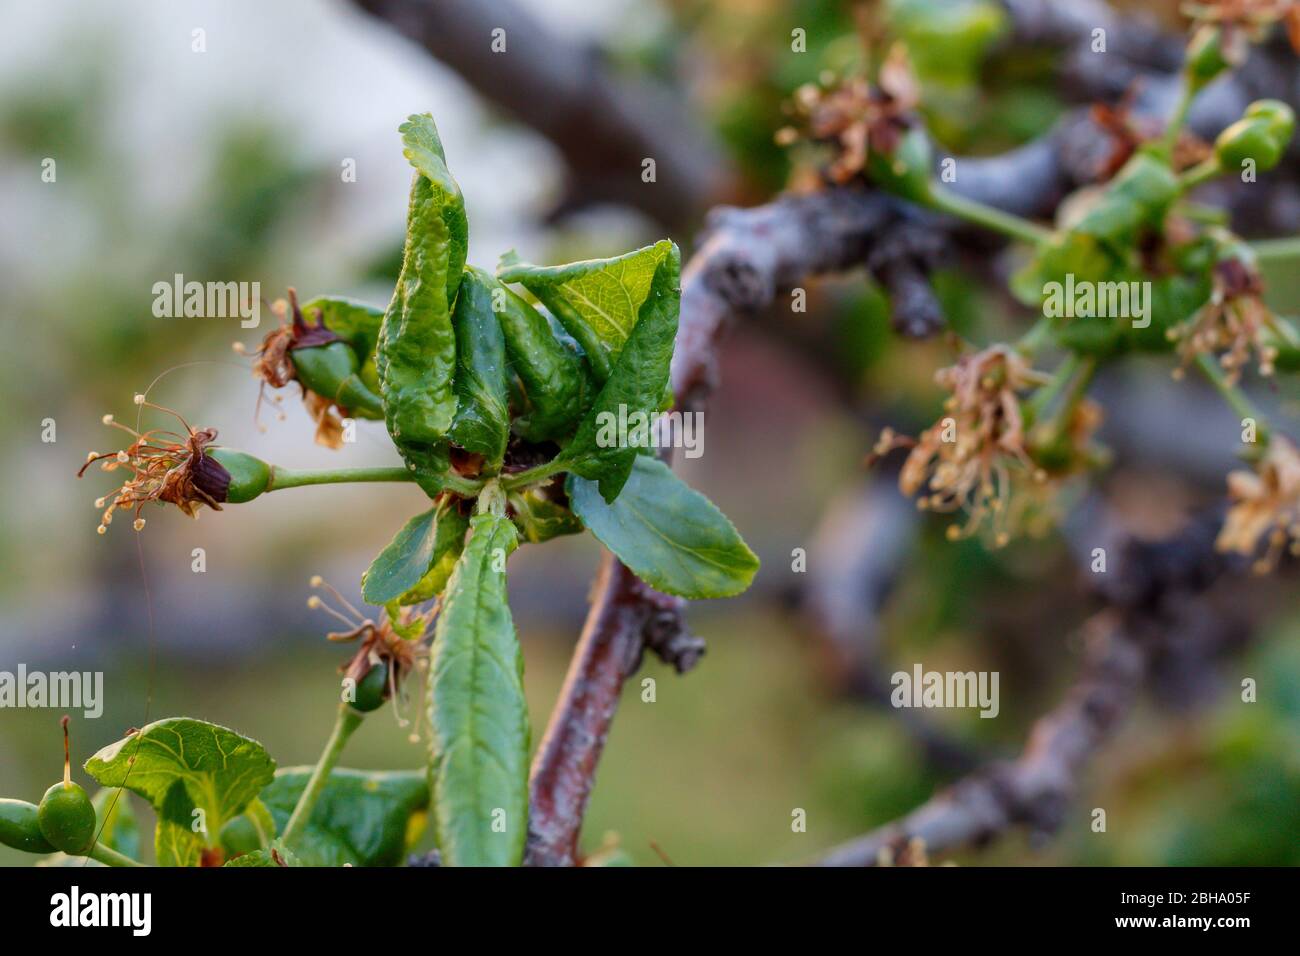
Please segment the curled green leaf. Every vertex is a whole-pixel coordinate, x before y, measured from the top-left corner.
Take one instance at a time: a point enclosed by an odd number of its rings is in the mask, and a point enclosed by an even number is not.
[[[457,409],[450,431],[451,440],[465,450],[484,456],[484,473],[491,475],[500,469],[510,431],[510,422],[506,348],[501,326],[493,309],[493,291],[480,277],[485,275],[478,270],[467,269],[462,279],[453,315],[457,349],[457,364],[455,382]]]
[[[676,253],[676,246],[670,240],[662,240],[652,245],[609,259],[589,260],[554,266],[539,266],[520,262],[512,253],[504,257],[497,275],[502,281],[520,283],[543,303],[582,347],[598,381],[605,382],[637,322],[642,306],[650,292],[653,279],[663,260]]]
[[[459,553],[469,521],[461,515],[455,501],[448,498],[409,520],[376,558],[362,578],[362,596],[367,603],[382,606],[396,600],[399,604],[417,603],[437,594],[451,571],[446,566],[440,575],[436,574],[440,566],[451,564]]]
[[[680,255],[674,243],[659,263],[633,329],[610,375],[561,457],[572,473],[598,481],[605,501],[613,501],[626,481],[638,451],[650,441],[650,425],[665,401],[677,328],[680,298],[679,275]],[[623,423],[632,425],[624,433]]]
[[[446,166],[441,144],[431,116],[413,116],[401,127],[405,154],[417,171],[411,188],[403,263],[394,294],[383,319],[376,348],[376,365],[388,431],[427,493],[435,493],[440,487],[437,478],[447,467],[446,437],[456,412],[457,400],[453,387],[457,347],[451,320],[451,307],[463,270],[468,235],[462,197]]]

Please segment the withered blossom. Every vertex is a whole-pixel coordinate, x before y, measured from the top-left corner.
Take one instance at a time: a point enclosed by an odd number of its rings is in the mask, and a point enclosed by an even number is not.
[[[197,518],[200,507],[204,505],[220,512],[232,478],[229,471],[204,452],[215,440],[218,432],[213,428],[194,429],[175,411],[144,401],[142,396],[137,396],[136,404],[174,414],[185,429],[184,434],[164,429],[154,429],[141,433],[114,420],[111,415],[104,416],[104,423],[129,433],[134,440],[126,449],[102,454],[91,452],[77,474],[80,478],[93,463],[100,462],[103,471],[128,470],[132,475],[119,488],[94,502],[103,511],[98,532],[104,535],[118,509],[135,509],[134,530],[141,530],[146,522],[140,513],[149,502],[172,503],[191,518]]]
[[[1034,370],[1023,355],[1007,345],[996,345],[960,358],[954,365],[937,371],[935,381],[951,393],[944,405],[946,415],[914,440],[886,428],[874,449],[873,459],[899,447],[910,449],[899,476],[899,487],[906,496],[917,496],[918,508],[940,512],[966,512],[966,523],[950,525],[947,534],[953,540],[974,535],[988,520],[994,545],[1004,546],[1015,532],[1039,530],[1032,525],[1036,517],[1046,513],[1069,468],[1051,473],[1036,463],[1030,455],[1019,393],[1047,383],[1048,377]],[[1062,438],[1073,451],[1085,448],[1101,417],[1093,403],[1079,402],[1064,425]],[[1082,455],[1070,454],[1070,463],[1084,459]]]
[[[1252,353],[1258,356],[1258,371],[1264,377],[1272,374],[1279,349],[1269,342],[1283,335],[1275,315],[1263,301],[1264,284],[1259,273],[1239,259],[1231,258],[1219,262],[1213,270],[1211,296],[1207,303],[1186,321],[1168,331],[1168,338],[1176,343],[1182,366],[1175,371],[1175,377],[1182,377],[1183,369],[1201,355],[1215,355],[1224,370],[1226,380],[1233,385],[1239,380],[1242,369],[1250,362]]]
[[[1265,39],[1269,30],[1278,23],[1282,24],[1293,49],[1300,55],[1300,2],[1296,0],[1207,0],[1183,4],[1183,12],[1199,22],[1214,24],[1223,29],[1223,47],[1230,63],[1238,66],[1246,59],[1248,42],[1258,43]]]
[[[1293,554],[1300,554],[1300,453],[1290,441],[1280,436],[1273,436],[1254,471],[1236,470],[1228,474],[1227,483],[1231,504],[1215,544],[1219,551],[1258,557],[1254,565],[1256,572],[1263,573],[1273,569],[1287,548]]]
[[[1160,139],[1165,128],[1159,120],[1136,113],[1135,108],[1139,85],[1135,83],[1130,85],[1116,104],[1096,103],[1090,107],[1090,119],[1104,133],[1108,141],[1108,150],[1098,161],[1093,174],[1097,182],[1108,182],[1145,143]],[[1213,147],[1188,129],[1182,129],[1177,137],[1171,158],[1173,168],[1177,171],[1185,170],[1203,161],[1213,153]]]
[[[836,152],[826,171],[832,182],[843,185],[862,173],[871,152],[892,156],[901,137],[916,121],[915,110],[920,100],[920,88],[912,71],[905,46],[894,43],[882,63],[876,84],[871,84],[862,76],[847,77],[825,87],[807,84],[797,90],[792,104],[809,141],[834,145]],[[777,140],[784,146],[800,139],[800,131],[792,126],[778,131]]]
[[[255,355],[252,374],[261,380],[263,390],[267,385],[278,390],[299,379],[290,354],[292,350],[326,345],[343,339],[326,326],[318,310],[314,325],[306,319],[300,308],[295,288],[288,288],[288,303],[277,299],[271,310],[282,318],[281,324],[265,336]],[[342,445],[343,428],[342,419],[348,413],[332,398],[318,394],[299,381],[306,409],[316,423],[315,442],[338,450]],[[237,344],[236,351],[242,351],[242,346]],[[259,410],[262,395],[259,390]]]
[[[312,587],[324,590],[345,609],[341,612],[314,594],[308,601],[308,607],[324,610],[348,626],[348,630],[327,633],[327,640],[340,643],[360,641],[356,653],[338,670],[358,687],[374,667],[383,667],[385,676],[384,700],[393,700],[395,709],[402,698],[401,691],[412,671],[427,667],[429,653],[427,635],[438,610],[436,602],[431,610],[421,612],[412,607],[401,608],[396,619],[391,616],[388,608],[382,608],[378,622],[364,616],[333,587],[316,574],[311,580]],[[398,723],[405,727],[410,723],[398,710]],[[418,739],[418,729],[410,734],[413,741]],[[422,708],[417,708],[417,727]]]

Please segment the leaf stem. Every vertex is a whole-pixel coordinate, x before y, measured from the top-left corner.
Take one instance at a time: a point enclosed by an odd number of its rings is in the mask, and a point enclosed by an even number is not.
[[[1052,231],[1023,218],[967,198],[948,190],[935,188],[929,192],[929,204],[936,209],[1034,245],[1045,243],[1052,238]]]
[[[272,475],[267,491],[315,485],[360,482],[413,482],[416,476],[404,467],[394,466],[333,469],[295,470],[272,466]],[[443,485],[449,490],[465,496],[474,496],[480,489],[482,483],[451,474],[442,476]]]
[[[1172,156],[1180,134],[1186,122],[1195,93],[1185,73],[1181,82],[1180,97],[1168,122],[1163,139],[1163,144],[1168,153]]]
[[[559,456],[548,462],[511,474],[505,474],[501,476],[501,485],[506,491],[516,490],[522,487],[544,480],[568,469],[570,463],[562,461]]]
[[[146,865],[131,858],[103,844],[97,842],[85,855],[90,858],[109,866],[120,867],[142,867]]]
[[[1217,389],[1231,408],[1243,419],[1252,419],[1256,424],[1258,443],[1261,447],[1267,446],[1269,439],[1269,427],[1266,419],[1259,411],[1241,389],[1228,381],[1218,361],[1213,355],[1203,353],[1196,356],[1196,363],[1210,383]]]
[[[305,788],[298,801],[280,837],[284,844],[292,848],[294,842],[304,829],[333,768],[336,764],[347,741],[363,721],[364,716],[346,703],[341,703],[333,730]]]
[[[1300,259],[1300,236],[1256,241],[1248,244],[1259,260],[1264,262],[1291,259]]]
[[[1221,167],[1216,157],[1212,156],[1184,172],[1180,177],[1179,181],[1181,189],[1186,192],[1213,178],[1221,173]]]

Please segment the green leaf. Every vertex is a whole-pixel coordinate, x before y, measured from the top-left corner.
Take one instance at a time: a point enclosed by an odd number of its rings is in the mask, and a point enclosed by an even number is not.
[[[513,512],[512,519],[524,540],[533,543],[540,543],[559,536],[581,533],[584,529],[583,525],[568,508],[552,499],[547,489],[534,487],[522,492],[511,492],[508,497]]]
[[[99,790],[91,801],[96,811],[98,843],[134,859],[138,859],[140,844],[138,821],[127,793],[119,788],[105,788]]]
[[[548,308],[582,347],[598,380],[603,382],[611,375],[614,365],[637,323],[642,306],[650,292],[653,278],[666,258],[677,255],[675,243],[662,239],[653,245],[610,259],[589,260],[548,267],[519,262],[513,254],[504,256],[497,276],[503,281],[521,283]]]
[[[413,838],[408,835],[421,821],[429,800],[426,776],[422,771],[379,772],[334,768],[294,849],[302,866],[394,866],[400,864]],[[314,769],[306,766],[280,769],[261,797],[282,832]]]
[[[300,862],[298,857],[281,842],[277,840],[269,847],[240,855],[226,862],[223,867],[295,867],[305,865]]]
[[[173,867],[196,867],[201,865],[204,851],[208,849],[213,831],[202,832],[194,829],[200,818],[195,813],[195,805],[182,782],[176,781],[170,786],[157,810],[157,818],[155,830],[155,858],[158,866]]]
[[[421,603],[441,594],[463,549],[469,525],[469,517],[461,512],[457,501],[449,499],[440,506],[435,535],[432,561],[428,570],[416,584],[397,599],[397,604],[403,606]]]
[[[409,520],[374,560],[362,577],[362,598],[369,604],[382,606],[398,598],[418,584],[434,563],[439,511],[447,511],[446,503],[432,507]]]
[[[505,559],[517,546],[517,531],[508,519],[488,513],[471,519],[471,537],[449,581],[435,634],[429,680],[432,729],[430,775],[437,842],[445,865],[519,865],[527,831],[527,763],[530,728],[522,681],[523,659],[507,603]]]
[[[489,290],[491,302],[503,334],[509,364],[521,387],[524,401],[513,423],[514,430],[527,441],[538,442],[569,436],[595,395],[595,385],[589,368],[576,343],[565,334],[563,342],[556,335],[548,318],[495,278],[479,270],[470,268],[479,282]]]
[[[479,279],[479,270],[467,269],[462,279],[453,316],[457,347],[457,368],[455,376],[455,389],[458,403],[450,434],[452,441],[467,451],[485,456],[484,472],[491,476],[499,471],[510,432],[509,396],[507,382],[507,360],[502,328],[493,310],[492,289]]]
[[[411,188],[403,263],[394,294],[383,319],[376,348],[376,364],[388,431],[427,494],[438,491],[437,475],[447,470],[446,436],[456,412],[457,400],[453,387],[457,347],[451,321],[451,307],[464,265],[468,233],[462,197],[446,166],[441,145],[431,116],[411,116],[401,128],[405,154],[417,171]]]
[[[598,481],[605,501],[614,501],[626,481],[639,448],[647,447],[651,426],[667,394],[680,302],[678,247],[671,244],[671,252],[660,261],[634,327],[611,373],[573,438],[560,455],[572,473]],[[628,426],[626,435],[620,431],[624,423]]]
[[[193,807],[204,810],[211,842],[225,821],[238,815],[272,778],[276,764],[260,744],[224,727],[191,718],[167,718],[153,723],[98,752],[85,763],[85,770],[104,787],[122,786],[144,797],[160,812],[174,785],[179,785]]]
[[[729,597],[747,589],[760,563],[728,519],[706,498],[682,482],[664,463],[654,458],[638,455],[624,491],[611,505],[605,502],[595,483],[572,475],[568,482],[571,507],[588,529],[636,575],[659,591],[691,599]]]

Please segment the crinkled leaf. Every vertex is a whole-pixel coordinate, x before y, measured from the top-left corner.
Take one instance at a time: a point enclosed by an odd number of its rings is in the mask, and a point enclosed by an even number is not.
[[[425,491],[434,494],[439,487],[436,476],[447,469],[445,439],[458,405],[453,388],[456,348],[450,308],[463,270],[468,236],[462,197],[447,168],[432,117],[414,115],[401,127],[405,154],[417,171],[411,188],[403,263],[394,294],[383,319],[376,349],[376,364],[388,431]]]
[[[437,624],[430,669],[431,747],[430,775],[436,837],[445,865],[516,865],[521,861],[527,827],[527,761],[530,729],[522,682],[523,660],[507,602],[505,559],[517,546],[517,531],[508,519],[484,513],[471,519],[471,536],[447,586]]]
[[[224,727],[191,718],[167,718],[153,723],[98,752],[85,763],[85,770],[104,787],[122,786],[144,797],[159,811],[174,785],[179,784],[193,806],[205,811],[207,828],[215,836],[224,822],[239,814],[272,778],[276,764],[261,744]]]
[[[533,543],[540,543],[562,535],[581,533],[584,529],[582,524],[568,508],[552,499],[547,488],[531,488],[522,492],[511,492],[508,499],[512,510],[512,519],[524,540]]]
[[[595,388],[590,370],[576,343],[565,333],[562,339],[557,335],[550,319],[492,276],[471,267],[470,271],[490,293],[490,299],[502,331],[510,367],[522,391],[522,402],[517,404],[513,430],[527,440],[537,442],[565,437],[571,433],[594,396]]]
[[[466,270],[460,285],[453,316],[457,350],[455,385],[457,408],[450,432],[451,440],[467,451],[485,456],[484,472],[490,475],[499,472],[510,430],[509,398],[507,382],[507,360],[502,328],[493,309],[492,289],[479,279],[479,270]]]
[[[422,771],[380,772],[338,768],[333,770],[304,829],[293,848],[302,866],[394,866],[401,863],[408,847],[412,821],[422,815],[428,806],[428,783]],[[261,796],[282,832],[311,774],[312,767],[294,767],[278,770],[272,782]]]
[[[662,240],[652,245],[614,258],[584,261],[554,266],[539,266],[520,262],[512,253],[503,258],[497,278],[522,284],[548,308],[583,348],[598,381],[606,381],[632,332],[657,270],[665,259],[676,254],[676,246],[669,240]]]
[[[573,475],[567,480],[571,507],[591,533],[639,577],[658,590],[691,599],[728,597],[747,589],[760,563],[728,519],[705,497],[685,484],[662,462],[653,457],[637,456],[628,482],[613,504],[605,502],[595,483]]]
[[[600,490],[606,501],[614,501],[625,483],[639,448],[647,447],[652,421],[663,404],[668,385],[680,303],[678,249],[670,242],[670,252],[659,263],[635,325],[607,381],[561,456],[573,473],[599,482]]]

